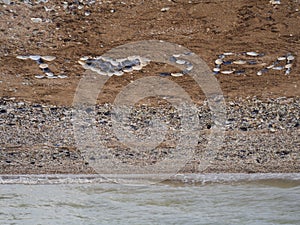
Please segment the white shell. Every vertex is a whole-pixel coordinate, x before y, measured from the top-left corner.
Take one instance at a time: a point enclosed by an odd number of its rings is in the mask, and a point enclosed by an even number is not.
[[[80,58],[81,61],[85,61],[89,59],[89,57],[88,56],[84,56]]]
[[[187,67],[186,70],[191,71],[193,69],[193,65],[191,65]]]
[[[31,21],[35,23],[39,23],[43,21],[42,20],[41,18],[31,18]]]
[[[144,66],[148,65],[151,61],[150,59],[142,57],[137,58],[139,59],[142,66]]]
[[[214,73],[215,72],[218,72],[222,69],[218,68],[213,68]]]
[[[82,61],[79,60],[78,63],[82,65],[85,65],[86,63]]]
[[[262,71],[258,71],[257,74],[259,76],[261,76],[263,74]]]
[[[271,68],[274,70],[281,70],[285,67],[279,66]]]
[[[292,64],[286,64],[285,67],[286,68],[288,69],[292,67]]]
[[[52,75],[54,76],[47,76],[48,79],[55,79],[59,77]]]
[[[132,72],[133,70],[133,68],[131,67],[129,68],[123,69],[124,72]]]
[[[119,76],[121,76],[125,73],[121,71],[116,71],[115,70],[114,75]]]
[[[182,65],[186,63],[186,61],[184,60],[176,60],[176,63],[180,65]]]
[[[283,56],[284,57],[278,57],[277,60],[280,61],[286,60],[287,58]]]
[[[222,74],[231,74],[235,71],[229,70],[231,71],[221,71]]]
[[[107,76],[108,74],[107,73],[102,71],[99,69],[92,67],[89,68],[89,69],[99,74],[100,75],[102,75]]]
[[[110,61],[111,65],[116,66],[120,65],[118,64],[120,63],[114,60],[112,60]]]
[[[274,67],[274,65],[271,65],[266,68],[269,69],[270,69]]]
[[[176,77],[184,76],[183,75],[183,73],[171,73],[171,76]]]
[[[260,54],[256,52],[246,52],[246,55],[253,56],[258,56]]]
[[[114,75],[114,73],[110,72],[109,72],[106,74],[110,77]]]
[[[291,61],[295,59],[295,57],[291,55],[290,54],[287,58],[287,60]]]
[[[22,55],[15,57],[18,59],[25,60],[29,58],[28,56],[20,56]]]
[[[58,75],[58,78],[62,78],[63,79],[69,77],[66,75]]]
[[[223,55],[228,56],[234,55],[234,53],[230,52],[224,52]]]
[[[28,57],[32,60],[36,60],[35,61],[40,59],[42,57],[38,55],[31,55]]]
[[[40,64],[39,67],[39,68],[43,69],[48,68],[48,64],[42,63],[44,64]]]
[[[42,59],[46,61],[52,61],[57,58],[54,56],[41,56]]]
[[[132,67],[134,71],[135,70],[140,70],[144,67],[141,65],[137,65]]]
[[[216,59],[215,62],[215,64],[220,65],[223,63],[222,59]]]
[[[246,64],[246,61],[242,60],[235,60],[237,61],[233,61],[233,64],[241,65]]]
[[[45,77],[44,75],[36,75],[35,77],[39,79],[41,79]]]
[[[44,74],[48,75],[46,76],[49,77],[53,77],[55,75],[51,72],[48,72]]]

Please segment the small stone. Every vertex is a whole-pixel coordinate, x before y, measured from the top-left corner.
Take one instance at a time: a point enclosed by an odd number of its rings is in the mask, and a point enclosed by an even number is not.
[[[165,7],[161,9],[161,12],[166,12],[170,10],[170,8],[169,7]]]
[[[31,18],[31,21],[35,23],[41,23],[42,21],[42,19],[40,18]]]

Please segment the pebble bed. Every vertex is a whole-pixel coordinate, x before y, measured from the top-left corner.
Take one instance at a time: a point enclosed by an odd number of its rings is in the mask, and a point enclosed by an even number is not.
[[[270,99],[264,101],[254,98],[249,99],[238,99],[227,102],[227,114],[225,142],[220,151],[216,153],[207,172],[300,172],[300,162],[300,98],[290,99],[286,98]],[[76,148],[73,130],[72,108],[18,102],[12,99],[0,99],[0,138],[1,142],[0,155],[0,173],[17,173],[21,171],[29,173],[84,173],[93,171],[82,157]],[[105,143],[123,163],[133,163],[144,160],[154,163],[163,155],[168,155],[176,145],[173,134],[180,131],[180,117],[173,107],[160,107],[140,106],[133,109],[130,119],[124,123],[127,131],[138,135],[143,134],[153,116],[167,121],[168,127],[172,132],[167,134],[163,143],[145,155],[138,154],[120,143],[111,130],[112,124],[112,108],[109,103],[96,107],[96,125],[100,132],[105,133]],[[213,125],[208,105],[205,103],[198,107],[199,125],[199,141],[194,158],[187,168],[182,169],[185,171],[198,172],[192,165],[201,163],[201,151],[205,146],[207,140],[205,135]]]

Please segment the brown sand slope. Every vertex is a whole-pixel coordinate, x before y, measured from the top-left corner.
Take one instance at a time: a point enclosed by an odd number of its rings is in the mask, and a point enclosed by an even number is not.
[[[14,5],[1,5],[0,62],[1,71],[0,76],[0,96],[11,97],[32,101],[71,105],[75,89],[85,70],[76,61],[83,55],[101,55],[112,48],[117,46],[135,41],[152,39],[163,40],[185,46],[205,60],[211,69],[214,67],[214,59],[223,52],[259,51],[266,54],[265,62],[270,63],[283,54],[290,52],[296,57],[292,72],[289,76],[284,76],[282,71],[271,71],[260,77],[256,75],[257,69],[247,69],[246,75],[218,75],[217,78],[225,95],[230,97],[255,95],[263,97],[294,96],[300,96],[300,75],[297,57],[300,49],[300,22],[299,2],[283,0],[281,4],[276,6],[271,5],[268,0],[252,1],[243,0],[231,1],[185,1],[181,0],[171,1],[143,1],[139,0],[129,1],[105,1],[101,4],[97,3],[80,10],[76,8],[63,9],[63,4],[59,1],[54,0],[44,4],[38,4],[31,6],[18,2]],[[18,60],[16,56],[26,54],[54,55],[58,58],[50,64],[50,68],[55,72],[66,74],[70,78],[53,80],[44,79],[40,80],[33,76],[41,72],[34,62]],[[155,68],[147,67],[143,74],[138,73],[134,76],[129,74],[119,78],[112,78],[101,96],[100,102],[111,101],[121,88],[131,80],[142,76],[154,74]],[[198,87],[192,85],[192,81],[186,77],[174,79],[188,89],[195,98],[199,93]],[[34,17],[39,17],[48,22],[34,23],[30,20]],[[169,7],[169,11],[161,12],[162,7]],[[55,10],[46,12],[44,6]],[[83,15],[87,11],[91,12],[89,16]]]

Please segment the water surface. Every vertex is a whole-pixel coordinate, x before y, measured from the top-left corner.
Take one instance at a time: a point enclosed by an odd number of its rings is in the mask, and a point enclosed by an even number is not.
[[[25,176],[21,178],[5,176],[0,178],[0,224],[128,224],[261,224],[300,224],[300,174],[295,174],[287,176],[273,175],[256,176],[246,175],[228,175],[227,181],[219,175],[206,176],[202,175],[185,177],[185,181],[168,181],[151,185],[127,185],[104,181],[98,177],[84,176],[57,176],[48,177],[36,176]]]

